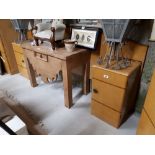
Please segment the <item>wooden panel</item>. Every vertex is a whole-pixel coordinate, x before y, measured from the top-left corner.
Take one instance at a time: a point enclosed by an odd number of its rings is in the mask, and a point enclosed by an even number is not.
[[[26,64],[25,63],[23,54],[16,52],[15,51],[15,55],[17,64],[23,67],[26,67]]]
[[[23,67],[18,65],[19,72],[22,74],[20,75],[22,75],[27,78],[28,78],[28,74],[27,69]]]
[[[23,50],[20,45],[21,44],[13,43],[12,44],[14,52],[17,52],[23,54]]]
[[[0,52],[4,61],[4,63],[5,69],[7,73],[11,73],[9,63],[8,63],[6,55],[4,49],[3,44],[0,38]]]
[[[102,32],[99,36],[97,45],[97,49],[96,50],[91,52],[91,57],[90,64],[91,66],[96,64],[97,60],[99,56],[103,56],[103,58],[107,50],[107,45],[105,41],[105,38]],[[90,68],[90,78],[92,78],[92,68]]]
[[[60,72],[58,71],[62,70],[62,61],[59,59],[49,56],[46,55],[46,59],[45,60],[45,55],[43,54],[44,55],[43,58],[40,58],[40,55],[41,53],[34,52],[29,50],[24,49],[23,51],[25,55],[29,60],[30,62],[31,60],[32,65],[35,69],[36,72],[44,77],[48,77],[52,79],[56,77],[56,75]]]
[[[125,45],[123,47],[122,51],[124,56],[125,56],[133,60],[139,61],[142,62],[141,70],[143,70],[144,65],[146,57],[148,50],[148,46],[140,44],[136,42],[132,41],[127,41]]]
[[[108,83],[101,82],[97,80],[93,79],[92,82],[93,91],[92,96],[93,99],[100,102],[109,107],[118,111],[121,111],[124,100],[125,93],[125,89],[124,89],[107,84]]]
[[[146,99],[144,105],[144,107],[146,110],[154,125],[155,125],[155,71],[154,71],[151,81],[147,94]]]
[[[28,30],[27,33],[27,39],[29,40],[33,40],[33,38],[34,40],[33,35],[31,30]]]
[[[155,135],[155,129],[153,125],[148,117],[148,116],[144,109],[143,109],[139,123],[137,131],[138,136],[139,135]]]
[[[121,117],[120,113],[113,110],[105,106],[100,103],[93,100],[92,99],[91,109],[91,113],[100,119],[107,122],[108,123],[115,127],[119,127],[120,123],[120,117]]]
[[[9,73],[13,74],[18,72],[18,70],[16,62],[15,57],[12,46],[12,42],[16,40],[18,35],[17,36],[17,32],[14,29],[12,25],[10,20],[8,19],[1,19],[0,22],[0,37],[3,43],[4,51],[5,51],[5,55],[7,60],[6,60],[9,65],[8,64],[9,68]]]

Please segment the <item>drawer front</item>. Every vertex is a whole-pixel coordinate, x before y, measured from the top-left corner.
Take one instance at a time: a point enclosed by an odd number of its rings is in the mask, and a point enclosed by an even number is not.
[[[115,110],[121,112],[122,106],[124,101],[125,93],[125,89],[120,88],[103,82],[99,81],[95,79],[93,79],[92,82],[92,86],[93,90],[92,94],[92,98],[97,101],[103,103],[103,104],[108,106],[109,107],[110,107]]]
[[[47,77],[51,79],[55,78],[57,75],[62,69],[62,60],[59,59],[54,57],[48,56],[48,55],[35,52],[25,49],[23,50],[24,54],[29,61],[29,62],[33,67],[37,74],[39,74],[45,78],[47,78]]]
[[[126,88],[127,86],[127,76],[112,72],[111,72],[107,70],[101,69],[96,67],[92,67],[92,78],[94,78],[110,84],[123,88]]]
[[[105,106],[100,103],[93,100],[92,99],[91,108],[91,113],[100,119],[117,128],[120,126],[120,120],[121,116],[120,113],[113,110],[112,109]]]
[[[15,56],[16,58],[17,64],[23,67],[27,67],[26,66],[23,54],[15,52]]]
[[[36,59],[39,59],[43,61],[48,62],[48,56],[44,54],[38,53],[34,53],[34,57],[35,55]]]
[[[144,109],[143,109],[140,119],[137,131],[138,136],[139,135],[155,135],[155,129],[153,125],[147,115]]]
[[[19,45],[21,44],[12,43],[12,45],[14,52],[17,52],[23,54],[23,50],[21,46]]]
[[[18,65],[19,72],[22,74],[20,75],[22,75],[27,78],[28,78],[28,74],[27,69],[23,67]]]

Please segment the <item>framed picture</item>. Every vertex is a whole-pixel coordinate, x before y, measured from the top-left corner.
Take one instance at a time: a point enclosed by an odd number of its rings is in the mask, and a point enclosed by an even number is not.
[[[72,31],[71,40],[75,40],[77,41],[79,46],[88,47],[86,48],[95,49],[96,47],[96,46],[98,35],[98,30],[89,29],[72,28]]]

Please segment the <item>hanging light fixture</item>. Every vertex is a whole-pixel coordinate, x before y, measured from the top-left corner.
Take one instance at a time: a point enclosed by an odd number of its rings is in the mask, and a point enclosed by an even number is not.
[[[130,65],[130,61],[122,56],[120,56],[122,48],[123,45],[126,39],[136,20],[124,19],[102,19],[100,20],[102,27],[105,38],[106,41],[109,46],[109,51],[107,51],[107,52],[103,60],[104,61],[102,61],[100,57],[98,61],[100,64],[103,62],[103,64],[105,68],[109,68],[118,70],[124,68],[128,67]],[[112,68],[111,67],[111,61],[116,62],[116,65]]]

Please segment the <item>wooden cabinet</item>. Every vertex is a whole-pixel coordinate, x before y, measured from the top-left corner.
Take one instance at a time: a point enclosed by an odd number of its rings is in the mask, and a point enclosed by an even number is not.
[[[23,52],[23,50],[20,44],[14,43],[12,43],[12,45],[14,52],[17,64],[19,72],[20,72],[20,74],[27,78],[28,78],[28,75],[25,62]]]
[[[137,95],[137,90],[139,83],[139,78],[141,70],[141,63],[137,61],[131,61],[131,66],[125,69],[119,70],[114,70],[106,69],[101,66],[97,65],[92,66],[92,86],[93,90],[92,94],[91,113],[104,121],[105,121],[113,126],[118,128],[134,111],[136,95]]]
[[[154,71],[151,81],[147,94],[144,105],[141,117],[139,123],[137,131],[137,134],[155,134],[155,71]]]
[[[11,43],[18,38],[16,37],[18,36],[13,27],[10,20],[8,19],[0,19],[0,52],[3,58],[4,62],[5,69],[7,73],[12,74],[13,74],[18,72],[17,64],[16,63],[15,56],[13,50],[12,45]]]

